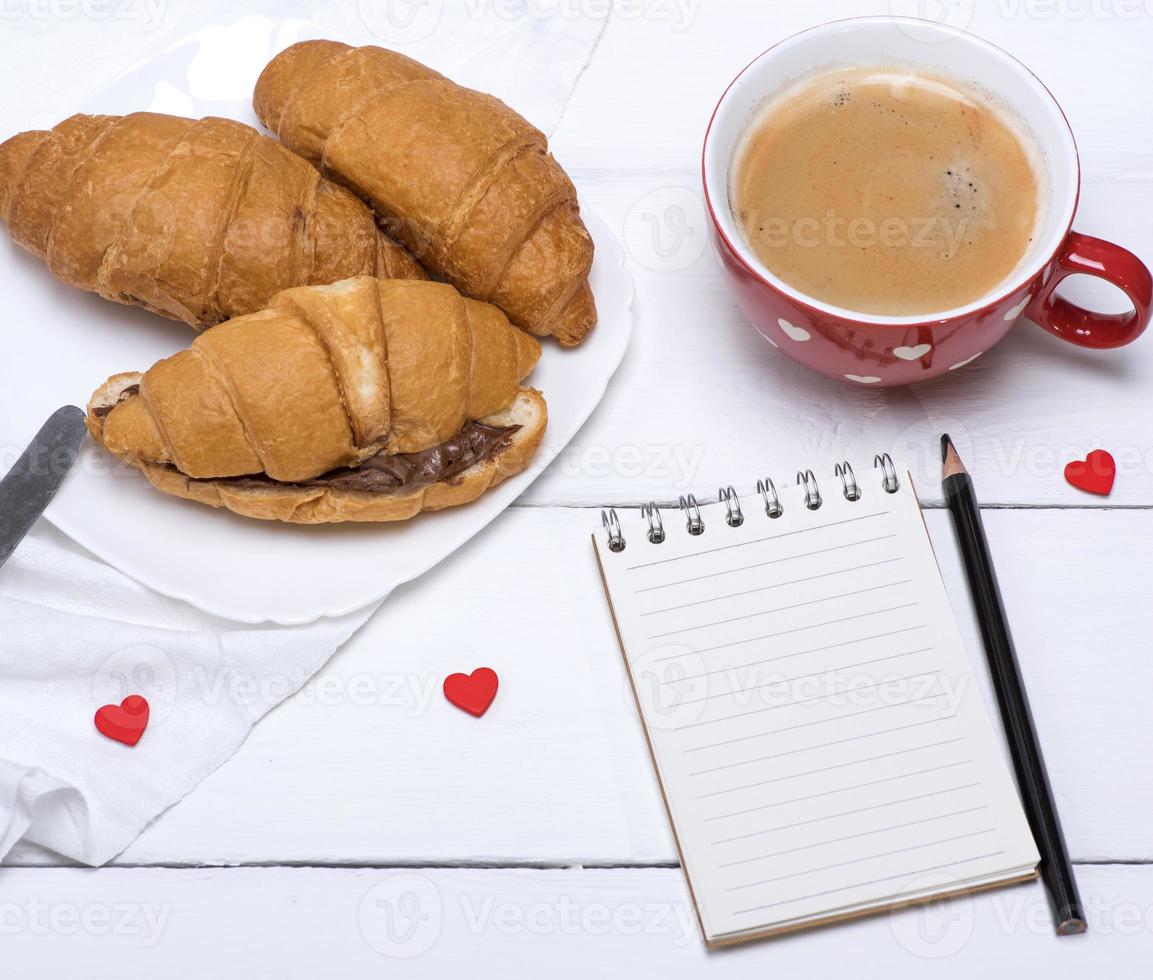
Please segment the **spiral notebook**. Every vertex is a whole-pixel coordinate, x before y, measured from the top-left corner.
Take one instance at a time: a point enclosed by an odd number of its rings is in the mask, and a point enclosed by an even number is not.
[[[745,498],[726,488],[710,506],[685,497],[677,510],[607,511],[593,542],[620,643],[705,941],[710,945],[729,944],[1034,877],[1039,857],[1012,779],[963,647],[911,482],[885,455],[860,481],[846,462],[820,481],[810,470],[780,491],[767,479]]]

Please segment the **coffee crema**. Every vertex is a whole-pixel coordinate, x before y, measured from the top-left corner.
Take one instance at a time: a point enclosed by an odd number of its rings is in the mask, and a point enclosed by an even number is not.
[[[894,316],[944,312],[980,299],[1011,273],[1030,248],[1042,206],[1039,154],[1001,111],[983,97],[949,80],[904,68],[836,69],[800,82],[763,106],[746,134],[734,162],[730,190],[731,205],[751,249],[770,271],[801,293],[820,301],[861,313]]]

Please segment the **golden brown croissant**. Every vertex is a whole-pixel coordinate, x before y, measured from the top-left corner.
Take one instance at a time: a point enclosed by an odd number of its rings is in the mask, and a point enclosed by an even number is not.
[[[250,126],[218,117],[196,120],[151,113],[122,116],[75,115],[49,131],[26,131],[0,144],[0,214],[16,243],[45,260],[57,278],[117,302],[139,305],[200,329],[262,308],[277,291],[296,285],[332,282],[364,273],[395,278],[425,278],[413,258],[380,231],[370,210],[343,188],[320,178],[314,168]]]
[[[387,228],[433,272],[471,297],[495,303],[518,325],[537,335],[554,335],[566,347],[581,343],[596,321],[595,303],[588,281],[594,245],[581,220],[573,184],[548,151],[546,137],[498,99],[460,86],[406,56],[373,46],[354,48],[332,41],[306,41],[289,47],[270,62],[257,83],[253,101],[258,116],[283,142],[372,205]]]
[[[164,491],[256,517],[302,523],[403,520],[425,509],[437,509],[470,501],[501,480],[524,469],[542,440],[547,412],[541,395],[520,385],[540,356],[540,343],[514,327],[496,307],[464,298],[448,284],[359,277],[328,286],[299,287],[276,294],[267,310],[236,318],[198,337],[190,348],[156,364],[145,373],[115,375],[94,394],[87,416],[92,436],[114,455],[142,469],[151,482]]]

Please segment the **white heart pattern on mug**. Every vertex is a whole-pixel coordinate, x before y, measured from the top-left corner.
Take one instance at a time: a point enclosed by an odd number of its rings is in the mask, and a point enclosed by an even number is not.
[[[779,318],[778,323],[784,333],[792,340],[798,342],[805,342],[811,339],[810,332],[801,327],[796,326],[783,318]]]
[[[931,352],[933,348],[931,344],[925,343],[914,346],[901,346],[893,348],[893,354],[898,358],[907,361],[913,361],[918,360]]]
[[[849,380],[862,384],[874,384],[883,380],[879,377],[873,376],[862,376],[851,374],[845,374],[844,377]]]
[[[1021,302],[1005,313],[1004,320],[1008,322],[1017,320],[1022,314],[1031,301],[1032,296],[1026,296]]]

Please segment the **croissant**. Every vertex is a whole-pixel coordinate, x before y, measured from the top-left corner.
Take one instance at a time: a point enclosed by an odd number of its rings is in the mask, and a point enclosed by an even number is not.
[[[363,273],[396,278],[425,278],[417,262],[377,228],[372,212],[348,191],[319,177],[315,169],[274,141],[242,123],[220,118],[193,120],[150,112],[123,116],[74,115],[49,131],[25,131],[0,144],[0,215],[17,244],[45,260],[55,277],[116,302],[141,306],[199,329],[262,308],[277,291],[297,285],[332,282]]]
[[[253,517],[302,523],[403,520],[420,512],[468,502],[505,478],[524,469],[540,444],[548,413],[540,394],[519,386],[540,357],[540,342],[512,326],[498,308],[465,298],[448,284],[358,277],[328,286],[298,287],[276,294],[266,310],[233,319],[199,336],[189,348],[140,373],[117,374],[97,390],[88,407],[88,426],[93,437],[113,455],[141,469],[158,489]]]
[[[575,188],[549,152],[546,137],[498,99],[460,86],[408,57],[374,46],[354,48],[332,41],[305,41],[290,47],[270,61],[257,82],[253,104],[261,121],[286,144],[373,206],[386,228],[433,272],[469,296],[496,304],[516,324],[537,335],[554,335],[563,346],[579,345],[596,322],[596,308],[588,280],[594,245],[580,217]]]

